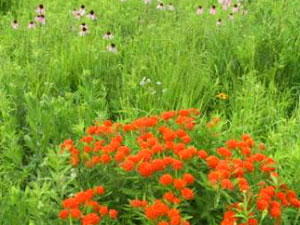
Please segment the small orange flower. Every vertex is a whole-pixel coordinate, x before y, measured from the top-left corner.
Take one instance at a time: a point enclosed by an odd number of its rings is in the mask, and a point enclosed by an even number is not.
[[[111,219],[117,219],[118,211],[114,209],[110,209],[109,211],[109,215]]]
[[[161,176],[160,179],[160,183],[166,186],[167,185],[171,184],[173,181],[173,177],[169,174],[165,174]]]
[[[185,181],[181,179],[174,179],[174,180],[173,184],[175,188],[179,190],[183,189],[186,185],[186,181]]]
[[[99,212],[101,216],[102,215],[103,216],[108,214],[109,210],[107,206],[100,206]]]
[[[194,194],[193,190],[192,190],[188,188],[185,188],[181,190],[181,194],[184,199],[188,200],[192,200],[194,198]]]
[[[68,210],[61,210],[59,214],[60,219],[63,219],[64,220],[68,218],[70,214],[70,211]]]

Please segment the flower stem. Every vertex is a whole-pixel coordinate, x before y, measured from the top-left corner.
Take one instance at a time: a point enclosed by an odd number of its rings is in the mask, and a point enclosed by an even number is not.
[[[294,221],[294,225],[297,225],[298,224],[298,220],[300,215],[300,210],[299,208],[296,216],[296,217]]]

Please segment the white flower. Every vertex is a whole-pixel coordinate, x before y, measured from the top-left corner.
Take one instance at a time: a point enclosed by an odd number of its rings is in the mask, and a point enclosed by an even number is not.
[[[146,83],[146,77],[143,77],[141,81],[139,83],[140,86],[144,86]]]
[[[167,90],[167,88],[164,88],[162,91],[164,94]]]
[[[86,6],[82,5],[78,12],[79,12],[81,16],[85,15],[86,11],[85,7]]]
[[[144,3],[147,4],[151,4],[152,0],[144,0]]]
[[[156,8],[160,10],[164,10],[164,4],[162,2],[158,4]]]
[[[162,83],[159,81],[156,82],[157,85],[161,85]]]
[[[80,26],[81,29],[85,28],[88,29],[88,25],[87,27],[86,23],[82,23]]]
[[[19,24],[18,24],[17,20],[14,20],[12,24],[11,23],[12,28],[16,30],[17,29],[19,28]]]
[[[151,79],[144,77],[143,77],[141,81],[138,83],[142,86],[144,86],[146,84],[151,82]]]
[[[77,173],[75,169],[71,169],[71,178],[76,178],[77,177]]]
[[[167,7],[168,10],[170,11],[174,11],[175,9],[175,8],[172,3],[169,3]]]
[[[79,33],[80,36],[82,37],[87,35],[88,33],[88,32],[87,28],[83,27],[81,31]]]
[[[109,40],[113,39],[113,34],[112,33],[108,31],[109,32],[107,32],[103,35],[103,39]]]
[[[91,10],[87,16],[89,19],[93,20],[97,20],[97,16],[95,14],[93,10]]]
[[[79,13],[77,10],[73,9],[72,11],[72,15],[74,16],[78,15],[76,14]]]

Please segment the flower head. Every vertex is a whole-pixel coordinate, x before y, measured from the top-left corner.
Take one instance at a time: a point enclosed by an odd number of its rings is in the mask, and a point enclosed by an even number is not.
[[[44,25],[46,22],[45,15],[41,14],[39,16],[38,14],[35,18],[35,20],[36,22]]]
[[[211,15],[215,15],[216,13],[216,7],[214,4],[210,9],[210,13]]]
[[[169,3],[167,7],[168,10],[170,11],[174,11],[175,9],[174,5],[171,3]]]
[[[19,28],[19,25],[17,20],[16,21],[15,19],[11,25],[14,30],[15,28],[15,30]]]
[[[107,32],[103,35],[103,39],[109,40],[113,39],[114,35],[113,37],[113,34],[109,31]]]
[[[118,52],[116,47],[114,43],[110,44],[108,47],[107,45],[107,49],[109,52],[116,53]]]
[[[239,8],[237,4],[236,3],[232,9],[232,12],[235,13],[239,11]]]
[[[163,3],[161,1],[157,6],[156,8],[159,10],[164,10],[165,8]]]
[[[199,6],[196,11],[196,14],[199,15],[203,14],[204,10],[202,6]]]
[[[44,6],[45,5],[41,4],[35,9],[37,10],[35,10],[38,15],[45,14],[45,11]]]
[[[28,29],[34,29],[35,28],[35,24],[32,20],[28,25]]]
[[[82,27],[81,31],[79,33],[80,37],[81,35],[82,37],[87,35],[88,31],[89,30],[85,27]]]
[[[225,100],[229,98],[230,97],[226,94],[224,93],[219,93],[216,97],[220,99]],[[220,22],[221,22],[221,21],[220,20]]]
[[[78,12],[79,12],[81,16],[85,15],[86,11],[85,5],[81,5],[81,7]]]
[[[92,9],[87,16],[88,18],[94,21],[97,20],[97,16],[96,16],[94,11]]]

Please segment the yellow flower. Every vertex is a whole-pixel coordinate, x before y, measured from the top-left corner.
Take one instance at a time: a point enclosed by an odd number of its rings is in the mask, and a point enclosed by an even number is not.
[[[219,93],[216,97],[220,99],[225,100],[229,98],[230,97],[226,94],[224,93]]]

